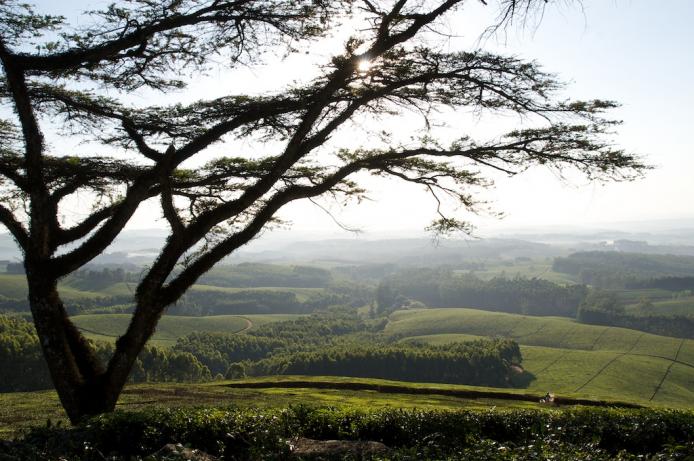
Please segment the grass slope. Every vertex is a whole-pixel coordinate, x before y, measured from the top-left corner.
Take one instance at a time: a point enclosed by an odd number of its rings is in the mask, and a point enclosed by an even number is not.
[[[176,339],[195,331],[204,332],[214,332],[237,333],[253,327],[268,323],[296,318],[298,315],[282,314],[268,314],[266,315],[226,315],[199,317],[181,316],[163,316],[157,325],[157,329],[149,344],[161,347],[170,347],[175,343]],[[88,338],[98,340],[114,342],[116,338],[124,333],[130,321],[130,314],[96,314],[72,316],[72,319],[76,325]]]
[[[485,269],[473,271],[474,275],[485,280],[489,280],[495,277],[502,277],[511,278],[515,277],[534,278],[538,278],[559,284],[573,284],[578,283],[577,278],[567,274],[552,271],[552,259],[534,259],[529,261],[517,261],[507,260],[496,263],[492,262],[485,262]],[[461,270],[460,273],[466,273],[471,271]]]
[[[686,297],[671,299],[673,298],[657,301],[652,301],[653,307],[647,310],[642,309],[638,304],[633,304],[626,306],[627,312],[639,315],[679,315],[694,316],[694,296],[688,296]]]
[[[223,287],[208,285],[196,284],[188,291],[193,292],[202,292],[209,291],[225,293],[254,292],[265,292],[269,291],[274,292],[290,292],[296,294],[297,301],[304,302],[308,299],[311,294],[323,292],[323,288],[305,288],[283,287]]]
[[[466,309],[425,309],[395,312],[391,316],[385,332],[410,340],[417,340],[435,344],[467,340],[487,336],[498,336],[512,338],[521,344],[524,368],[537,378],[528,386],[530,391],[551,391],[559,394],[632,401],[647,404],[694,408],[694,341],[660,336],[622,328],[586,325],[565,318],[535,317]]]
[[[59,284],[60,295],[66,302],[117,296],[132,296],[136,287],[136,283],[126,282],[109,282],[89,281],[69,277]],[[232,288],[197,284],[190,288],[192,292],[199,292],[212,291],[224,293],[276,291],[295,293],[299,302],[305,302],[311,294],[322,292],[322,288],[265,287]],[[27,299],[27,294],[26,276],[22,274],[8,274],[0,273],[0,295],[13,299]]]
[[[4,274],[0,273],[0,295],[13,299],[26,299],[28,294],[26,276],[22,274]],[[91,298],[100,298],[108,295],[106,293],[102,293],[77,289],[65,284],[61,283],[59,288],[62,298],[67,301]]]
[[[550,408],[538,403],[540,394],[535,402],[489,397],[497,392],[518,394],[529,393],[525,390],[501,389],[456,385],[412,383],[373,379],[310,376],[277,376],[200,384],[176,384],[166,383],[131,385],[126,387],[118,403],[117,408],[132,410],[148,407],[190,407],[207,406],[274,407],[283,408],[289,405],[302,404],[369,410],[384,408],[457,409],[522,408]],[[55,391],[0,393],[0,440],[18,434],[24,428],[43,425],[48,421],[68,425]],[[451,391],[460,392],[470,395],[465,398],[447,394]],[[264,387],[264,383],[273,386],[279,384],[287,387]],[[305,383],[306,387],[296,387],[297,382]],[[485,393],[478,398],[472,396],[479,392]],[[362,389],[349,389],[351,384]]]

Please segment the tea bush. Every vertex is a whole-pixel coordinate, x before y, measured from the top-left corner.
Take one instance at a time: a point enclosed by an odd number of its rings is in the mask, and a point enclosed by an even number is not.
[[[134,412],[118,412],[98,417],[75,429],[46,428],[34,429],[9,449],[7,459],[54,459],[60,456],[66,459],[134,459],[155,452],[167,443],[181,443],[227,459],[287,459],[289,438],[298,436],[319,439],[373,440],[383,442],[394,450],[385,459],[399,460],[440,459],[510,460],[514,459],[582,459],[586,460],[691,459],[694,454],[694,412],[642,409],[634,410],[600,409],[544,410],[432,411],[389,409],[370,412],[302,406],[293,406],[286,409],[267,410],[230,408],[156,409]]]

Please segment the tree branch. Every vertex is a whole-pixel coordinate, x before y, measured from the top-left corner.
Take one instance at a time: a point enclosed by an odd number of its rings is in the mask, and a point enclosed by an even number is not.
[[[0,221],[11,233],[19,245],[24,250],[28,249],[29,242],[29,237],[27,232],[23,225],[15,219],[13,213],[8,209],[2,205],[0,205]]]

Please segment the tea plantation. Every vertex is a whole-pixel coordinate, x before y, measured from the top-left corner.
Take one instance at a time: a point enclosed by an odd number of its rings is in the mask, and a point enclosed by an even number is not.
[[[694,341],[655,335],[621,328],[587,325],[565,318],[535,317],[467,309],[422,309],[401,311],[392,313],[384,332],[403,341],[418,341],[437,344],[475,339],[482,335],[510,338],[520,343],[523,357],[523,367],[536,378],[530,382],[529,390],[590,397],[633,401],[646,404],[692,408],[694,404]]]

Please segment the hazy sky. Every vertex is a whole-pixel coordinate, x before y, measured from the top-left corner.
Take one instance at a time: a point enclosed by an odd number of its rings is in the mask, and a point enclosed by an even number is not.
[[[694,174],[694,145],[690,132],[693,127],[691,112],[694,107],[694,54],[691,49],[694,44],[694,0],[672,0],[657,2],[650,0],[582,0],[583,9],[570,1],[547,10],[539,26],[511,30],[505,35],[478,42],[480,26],[488,24],[495,10],[475,4],[450,20],[446,27],[461,38],[452,40],[447,46],[454,50],[476,44],[482,48],[535,60],[568,83],[566,97],[613,99],[624,105],[612,115],[624,121],[615,140],[625,149],[644,155],[646,161],[656,167],[645,179],[632,183],[592,184],[579,177],[564,183],[547,170],[537,169],[512,178],[497,178],[495,190],[482,193],[495,210],[506,213],[505,220],[470,217],[480,230],[531,225],[581,226],[618,221],[633,221],[694,216]],[[371,233],[418,231],[434,218],[433,200],[418,188],[393,181],[368,181],[370,202],[344,207],[325,201],[321,202],[344,224]],[[192,86],[194,97],[217,96],[229,89],[251,85],[258,91],[279,85],[278,74],[284,77],[283,83],[306,74],[307,59],[322,59],[319,54],[232,75],[221,73],[214,74]],[[323,231],[340,234],[332,220],[312,203],[300,203],[287,208],[281,215],[291,221],[295,231]],[[68,20],[76,19],[76,11],[102,5],[99,1],[64,1],[45,0],[37,3],[45,12],[67,11]],[[513,125],[514,119],[499,120],[486,118],[477,120],[467,117],[464,132],[487,135],[495,125]],[[144,209],[132,222],[134,228],[164,226],[151,221],[152,209]],[[74,203],[76,212],[82,204]]]

